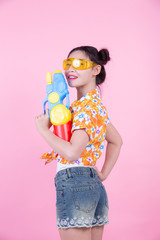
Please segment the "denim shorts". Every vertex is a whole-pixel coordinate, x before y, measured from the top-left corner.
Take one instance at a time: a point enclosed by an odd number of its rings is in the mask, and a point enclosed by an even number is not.
[[[64,169],[59,171],[56,175],[54,179],[56,190],[56,208],[57,228],[63,228],[86,227],[101,226],[109,223],[108,214],[109,205],[108,204],[108,197],[104,186],[100,180],[94,168],[90,167],[85,167],[73,167]]]

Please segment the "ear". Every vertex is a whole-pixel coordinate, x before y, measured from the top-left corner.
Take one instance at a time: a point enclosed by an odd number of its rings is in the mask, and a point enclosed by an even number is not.
[[[94,76],[99,74],[101,70],[101,66],[99,65],[95,65],[97,66],[94,66],[93,70],[93,74]]]

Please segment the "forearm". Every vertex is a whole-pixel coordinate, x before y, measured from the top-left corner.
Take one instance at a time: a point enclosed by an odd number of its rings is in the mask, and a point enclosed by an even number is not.
[[[71,158],[73,147],[71,143],[62,139],[58,137],[54,134],[53,134],[49,129],[41,133],[41,135],[54,151],[55,151],[61,156],[67,160],[70,161],[73,159]]]
[[[122,144],[118,144],[112,143],[109,142],[107,145],[105,159],[105,161],[102,168],[101,172],[104,174],[105,178],[107,178],[112,169],[116,162],[118,158]]]

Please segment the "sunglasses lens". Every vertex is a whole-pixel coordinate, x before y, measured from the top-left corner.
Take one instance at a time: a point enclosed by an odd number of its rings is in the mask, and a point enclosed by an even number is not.
[[[68,59],[67,59],[63,61],[63,68],[64,70],[68,70],[69,69],[71,65],[71,61]]]
[[[72,62],[72,66],[77,69],[79,69],[81,65],[81,61],[78,59],[74,59]]]

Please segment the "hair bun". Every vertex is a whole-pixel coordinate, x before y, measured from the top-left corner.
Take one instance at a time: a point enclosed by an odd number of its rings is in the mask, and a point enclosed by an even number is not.
[[[102,63],[102,65],[104,65],[110,60],[109,51],[106,49],[101,49],[98,53],[99,59]]]

